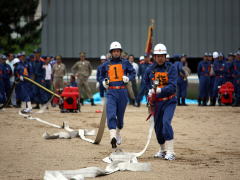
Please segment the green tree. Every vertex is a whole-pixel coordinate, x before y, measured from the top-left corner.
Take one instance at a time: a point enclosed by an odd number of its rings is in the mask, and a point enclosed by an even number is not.
[[[34,49],[40,45],[41,29],[41,23],[45,16],[40,16],[42,17],[35,18],[35,14],[40,0],[1,0],[0,3],[0,52],[15,52],[23,50],[30,52]]]

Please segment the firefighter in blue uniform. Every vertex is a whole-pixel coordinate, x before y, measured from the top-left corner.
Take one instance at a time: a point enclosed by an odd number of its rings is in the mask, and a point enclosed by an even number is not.
[[[33,63],[35,59],[34,54],[30,54],[28,58],[26,60],[26,65],[28,69],[29,74],[29,78],[33,80],[34,78],[33,67]],[[31,102],[34,102],[35,99],[33,89],[34,91],[35,85],[30,82],[26,82],[28,83],[28,89],[30,89],[29,93],[31,100]]]
[[[102,81],[103,85],[107,90],[106,95],[106,103],[107,121],[108,127],[110,131],[110,135],[112,148],[116,148],[117,144],[121,144],[121,140],[120,131],[123,127],[123,122],[125,110],[128,102],[128,93],[126,88],[126,84],[131,80],[135,78],[136,73],[129,61],[121,58],[121,54],[122,50],[121,44],[116,41],[111,43],[109,52],[111,53],[112,57],[102,65],[100,76],[100,81]]]
[[[226,63],[226,68],[225,66],[226,70],[226,74],[225,76],[226,82],[230,82],[234,84],[233,71],[233,63],[234,55],[231,53],[229,53],[228,56]]]
[[[213,68],[215,74],[214,91],[214,95],[213,99],[212,106],[215,106],[217,97],[218,97],[218,94],[219,88],[217,88],[226,82],[225,78],[226,74],[226,63],[223,59],[219,59],[219,55],[218,52],[213,52],[213,57],[214,61]]]
[[[177,93],[178,105],[182,105],[185,106],[187,105],[185,101],[185,99],[187,95],[187,89],[188,83],[187,76],[188,76],[186,71],[184,71],[184,66],[188,65],[187,64],[186,60],[186,56],[187,55],[183,54],[180,59],[180,61],[177,61],[175,64],[178,74],[177,87]]]
[[[70,80],[69,88],[70,87],[78,87],[77,84],[76,80],[74,75],[71,75]]]
[[[147,68],[152,64],[151,62],[150,55],[146,54],[144,56],[144,63],[140,64],[139,67],[139,72],[138,76],[141,77],[140,89],[137,96],[136,101],[135,107],[136,105],[136,107],[140,107],[141,103],[140,103],[144,95],[147,96],[148,92],[148,91],[145,85],[143,78]]]
[[[210,80],[210,64],[207,58],[208,54],[209,53],[205,53],[203,59],[198,65],[197,71],[199,82],[199,90],[198,105],[201,106],[201,105],[205,106],[207,105],[208,95],[208,91]]]
[[[212,53],[209,53],[208,56],[208,60],[210,64],[210,81],[208,91],[209,89],[208,95],[210,99],[210,106],[213,106],[214,102],[214,100],[216,103],[216,99],[215,101],[214,99],[214,89],[215,77],[215,73],[213,69],[213,62],[214,64]]]
[[[12,75],[12,70],[10,65],[6,63],[7,57],[4,55],[2,55],[3,72],[3,77],[4,85],[5,93],[6,97],[9,97],[10,93],[11,86],[10,79]]]
[[[147,69],[145,74],[144,79],[146,85],[149,90],[148,97],[152,97],[155,92],[156,94],[154,118],[155,126],[154,124],[155,131],[160,148],[159,152],[156,153],[154,157],[159,158],[163,158],[167,160],[174,160],[175,156],[173,144],[174,134],[173,129],[171,125],[172,120],[176,107],[177,101],[176,97],[177,79],[177,72],[176,68],[172,63],[166,62],[166,58],[167,50],[165,44],[158,44],[154,47],[154,51],[153,53],[155,62]],[[156,84],[157,81],[157,88],[153,88],[153,84]]]
[[[4,104],[4,103],[6,100],[5,91],[4,87],[3,74],[4,68],[2,63],[0,63],[0,104]]]
[[[236,59],[233,63],[233,76],[235,80],[234,84],[235,98],[233,106],[240,106],[240,52],[239,50],[236,54]]]
[[[29,77],[28,69],[24,61],[24,54],[20,54],[19,57],[20,62],[18,63],[17,64],[14,69],[15,80],[20,82],[17,85],[17,90],[16,88],[17,97],[21,100],[22,108],[23,106],[22,113],[31,113],[32,109],[30,96],[29,93],[28,84],[26,80],[24,80],[24,77]]]
[[[45,62],[42,62],[44,61],[40,59],[40,51],[38,50],[36,50],[34,51],[35,55],[35,59],[33,63],[33,73],[34,81],[35,81],[41,85],[45,87],[45,75],[46,71],[44,67]],[[39,87],[38,88],[35,84],[34,86],[34,95],[35,99],[34,100],[37,105],[32,109],[38,109],[40,108],[39,105],[43,105],[43,104],[47,103],[48,99],[48,97],[45,91]]]
[[[104,55],[103,54],[100,58],[101,63],[97,68],[96,81],[97,79],[96,88],[99,89],[101,99],[102,97],[103,99],[104,95],[105,89],[103,85],[101,80],[100,79],[101,68],[103,64],[106,60],[106,56]]]
[[[28,78],[33,79],[33,66],[31,60],[30,62],[30,57],[26,57],[25,52],[22,52],[21,54],[24,64],[27,69],[28,73]],[[29,97],[30,95],[31,103],[34,99],[34,95],[32,89],[33,91],[33,84],[30,82],[26,81],[26,89],[28,93]]]

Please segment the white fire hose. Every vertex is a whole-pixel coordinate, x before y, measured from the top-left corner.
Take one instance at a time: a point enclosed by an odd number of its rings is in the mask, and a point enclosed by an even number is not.
[[[144,154],[150,142],[152,134],[154,127],[154,121],[152,116],[149,121],[150,123],[147,139],[147,141],[143,150],[137,153],[124,152],[119,149],[103,159],[104,162],[108,163],[105,169],[97,167],[89,167],[76,170],[46,171],[44,175],[44,180],[69,180],[67,179],[76,180],[82,180],[86,177],[94,177],[106,175],[113,173],[117,171],[123,171],[127,170],[132,171],[150,171],[151,167],[151,163],[139,163],[137,158]],[[47,122],[39,118],[30,116],[31,115],[22,114],[19,110],[19,114],[30,120],[34,120],[56,128],[67,130],[64,132],[54,133],[53,135],[49,135],[46,131],[42,136],[46,139],[52,139],[63,138],[68,139],[76,137],[80,137],[81,139],[91,143],[96,144],[100,143],[104,131],[106,118],[106,106],[104,105],[103,113],[101,119],[100,125],[96,139],[94,140],[85,137],[88,136],[95,135],[95,131],[93,130],[80,129],[78,130],[71,129],[68,124],[64,122],[62,126]]]

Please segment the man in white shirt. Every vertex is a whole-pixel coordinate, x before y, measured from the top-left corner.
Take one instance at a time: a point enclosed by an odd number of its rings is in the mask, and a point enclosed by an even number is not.
[[[130,65],[131,63],[136,73],[136,78],[132,80],[131,79],[132,88],[134,95],[134,96],[135,97],[133,100],[132,98],[130,104],[133,105],[135,104],[135,99],[137,96],[138,92],[137,90],[137,86],[136,79],[139,71],[139,67],[137,63],[134,62],[134,55],[129,55],[128,61],[129,59]]]
[[[51,91],[52,85],[52,67],[50,63],[51,58],[48,56],[46,59],[44,67],[46,70],[45,80],[46,88],[50,89]],[[51,96],[48,92],[48,98],[49,100]]]
[[[9,53],[7,57],[8,58],[6,62],[6,63],[10,65],[12,71],[12,75],[10,79],[10,82],[11,88],[13,84],[15,79],[14,78],[14,64],[13,66],[14,60],[13,62],[14,58],[14,54],[13,53]],[[15,107],[17,106],[16,99],[16,97],[15,90],[14,90],[11,97],[11,104]]]

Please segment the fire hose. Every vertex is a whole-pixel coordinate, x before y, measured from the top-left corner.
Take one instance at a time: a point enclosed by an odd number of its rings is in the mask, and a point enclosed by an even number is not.
[[[150,125],[147,138],[147,142],[145,145],[143,150],[137,153],[123,152],[117,148],[118,151],[112,153],[107,157],[102,160],[110,165],[108,165],[103,169],[96,167],[91,167],[75,170],[51,171],[45,171],[44,178],[46,180],[55,180],[60,179],[64,180],[71,179],[83,179],[86,177],[94,177],[106,175],[113,173],[117,171],[123,171],[127,170],[132,171],[150,171],[151,167],[150,163],[139,163],[136,157],[140,157],[146,150],[150,142],[152,134],[154,127],[154,120],[152,115],[151,119],[149,116],[150,121]],[[26,115],[19,112],[19,114],[30,120],[35,120],[53,127],[61,129],[64,129],[68,132],[61,132],[50,135],[48,133],[44,133],[43,136],[46,140],[47,139],[68,138],[79,137],[84,140],[93,144],[99,144],[102,138],[105,127],[106,115],[106,103],[104,103],[103,111],[97,135],[94,141],[84,136],[90,135],[94,135],[94,132],[81,129],[77,130],[71,129],[68,124],[65,123],[61,126],[50,123],[39,118],[35,118],[30,115]],[[25,77],[26,80],[28,80],[39,87],[54,95],[56,94],[52,92],[34,81],[30,79]]]

